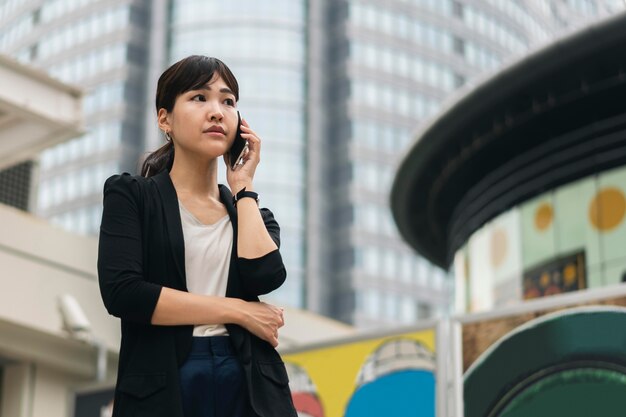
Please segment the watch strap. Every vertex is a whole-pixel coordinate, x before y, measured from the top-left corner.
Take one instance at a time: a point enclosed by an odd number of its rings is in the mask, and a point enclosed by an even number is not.
[[[238,201],[243,198],[253,198],[257,203],[258,205],[259,198],[258,193],[251,191],[247,191],[245,187],[243,189],[236,193],[233,197],[233,205],[237,206],[236,205],[237,201]]]

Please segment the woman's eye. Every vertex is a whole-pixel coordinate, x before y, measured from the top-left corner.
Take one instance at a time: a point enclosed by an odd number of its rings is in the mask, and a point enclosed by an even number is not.
[[[235,101],[233,99],[229,98],[225,100],[226,104],[232,106],[236,105],[235,104]]]
[[[196,95],[192,98],[192,100],[197,101],[205,101],[205,99],[204,95],[200,94]]]

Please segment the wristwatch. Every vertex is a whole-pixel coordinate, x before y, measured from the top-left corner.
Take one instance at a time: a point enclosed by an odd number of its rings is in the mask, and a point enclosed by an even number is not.
[[[236,193],[233,197],[233,205],[237,206],[236,205],[237,201],[241,200],[240,199],[248,197],[249,198],[253,198],[257,203],[258,205],[259,199],[258,193],[251,191],[246,191],[246,187],[243,188],[243,189]]]

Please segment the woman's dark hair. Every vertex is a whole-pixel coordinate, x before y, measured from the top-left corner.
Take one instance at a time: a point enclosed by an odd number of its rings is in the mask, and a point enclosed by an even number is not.
[[[210,81],[216,73],[220,76],[235,95],[235,100],[239,101],[239,89],[237,80],[229,68],[220,60],[216,58],[198,55],[192,55],[177,62],[164,71],[158,80],[155,104],[157,113],[163,107],[168,113],[172,111],[177,97],[188,91],[198,89]],[[172,140],[148,155],[142,164],[141,175],[145,177],[153,176],[165,169],[170,170],[174,160],[174,148]]]

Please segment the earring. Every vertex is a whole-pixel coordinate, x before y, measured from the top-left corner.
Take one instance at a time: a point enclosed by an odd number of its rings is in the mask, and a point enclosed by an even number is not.
[[[170,142],[172,141],[172,139],[169,133],[170,132],[165,132],[165,136],[167,141]]]

